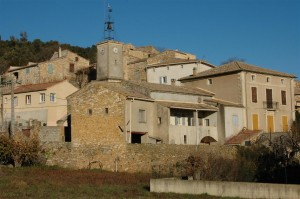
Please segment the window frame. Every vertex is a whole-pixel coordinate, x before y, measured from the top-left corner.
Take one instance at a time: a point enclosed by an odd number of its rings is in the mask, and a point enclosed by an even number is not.
[[[287,98],[286,91],[285,90],[281,90],[280,94],[281,92],[281,103],[284,107],[285,106],[287,105],[287,101],[286,96]]]
[[[138,112],[138,119],[139,123],[146,123],[147,122],[146,111],[145,109],[139,109]]]
[[[56,101],[56,93],[50,93],[50,94],[49,98],[51,103],[57,102]]]
[[[46,94],[44,93],[40,93],[40,103],[45,103],[46,101]]]
[[[257,87],[251,87],[251,102],[254,103],[258,103],[258,102]],[[254,91],[255,89],[255,93]]]
[[[31,103],[31,95],[26,95],[25,98],[25,103],[26,105],[30,105]]]

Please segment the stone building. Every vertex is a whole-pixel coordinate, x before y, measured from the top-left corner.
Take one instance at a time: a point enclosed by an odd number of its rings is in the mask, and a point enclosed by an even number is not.
[[[97,57],[97,81],[93,81],[77,92],[68,97],[69,113],[71,120],[71,142],[79,144],[86,144],[99,143],[103,144],[128,143],[156,143],[179,144],[189,144],[194,145],[199,144],[204,141],[208,136],[211,140],[218,141],[217,122],[217,107],[204,103],[204,99],[211,99],[214,94],[197,88],[182,87],[170,85],[156,84],[140,81],[132,81],[125,80],[124,75],[122,43],[114,41],[105,41],[97,45],[98,52]]]
[[[89,67],[89,61],[82,57],[68,50],[63,50],[59,49],[59,51],[54,53],[50,60],[38,63],[29,63],[27,66],[11,67],[3,74],[7,79],[11,79],[13,77],[22,85],[37,84],[53,82],[61,81],[66,79],[73,83],[78,87],[76,83],[76,78],[75,74],[78,70]]]
[[[200,87],[204,89],[215,93],[215,97],[227,101],[242,105],[245,109],[245,113],[243,118],[244,126],[245,127],[252,130],[262,130],[266,132],[287,132],[290,128],[291,123],[295,120],[294,87],[294,75],[284,73],[263,68],[240,62],[232,62],[222,66],[179,79],[183,84],[195,87]]]

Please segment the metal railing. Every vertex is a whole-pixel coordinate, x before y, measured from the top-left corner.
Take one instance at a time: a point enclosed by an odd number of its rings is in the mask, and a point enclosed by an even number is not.
[[[263,101],[263,107],[264,109],[273,110],[277,110],[279,107],[279,103],[274,101]]]

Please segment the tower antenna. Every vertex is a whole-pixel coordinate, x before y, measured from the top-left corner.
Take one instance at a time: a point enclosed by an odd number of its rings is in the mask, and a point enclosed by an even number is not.
[[[105,20],[104,25],[104,40],[114,40],[114,23],[112,19],[112,7],[108,4],[106,12]]]

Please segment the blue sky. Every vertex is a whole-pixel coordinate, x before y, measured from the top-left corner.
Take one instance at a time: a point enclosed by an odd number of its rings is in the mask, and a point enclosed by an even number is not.
[[[222,62],[232,57],[240,58],[251,64],[300,76],[300,0],[111,0],[105,1],[110,3],[113,9],[113,19],[115,23],[115,39],[127,43],[131,43],[136,46],[152,45],[159,48],[174,49],[194,54],[200,59],[204,59],[213,64],[218,65]],[[38,38],[44,41],[55,40],[64,43],[85,47],[95,44],[103,39],[104,7],[104,0],[0,0],[0,34],[3,40],[9,39],[11,35],[18,37],[21,31],[26,31],[30,40]]]

